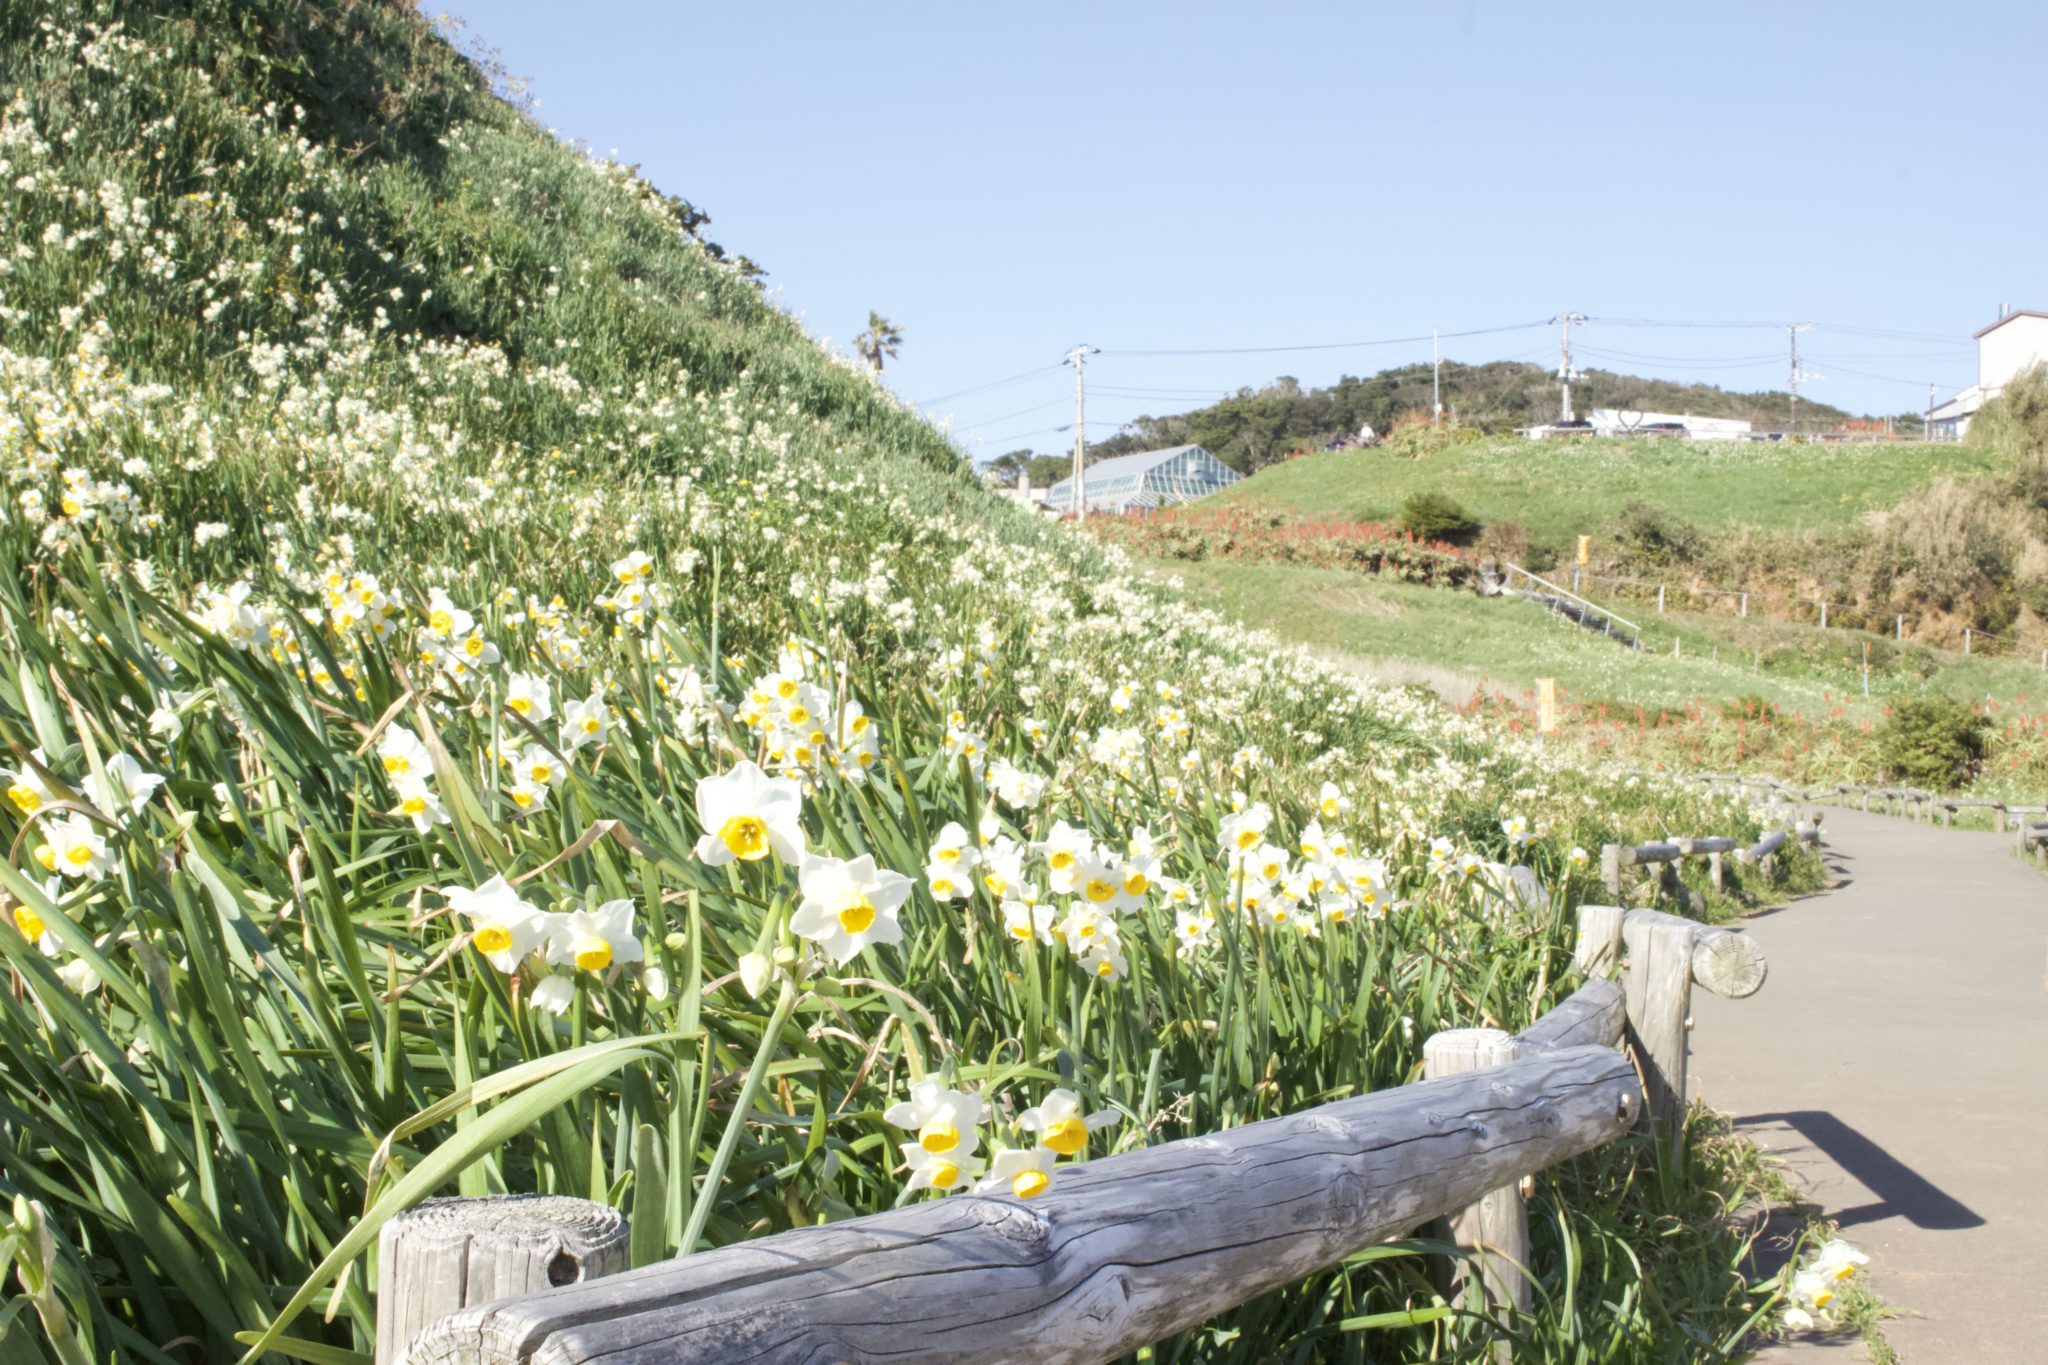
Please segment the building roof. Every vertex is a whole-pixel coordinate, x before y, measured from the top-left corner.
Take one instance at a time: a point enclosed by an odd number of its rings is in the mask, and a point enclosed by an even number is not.
[[[2018,318],[2025,317],[2048,320],[2048,311],[2024,309],[2016,309],[2007,313],[1989,325],[1973,334],[1973,338],[1980,339],[1992,331]]]
[[[1085,469],[1086,478],[1091,481],[1141,473],[1203,447],[1190,444],[1165,449],[1135,453],[1088,464]],[[1070,487],[1073,479],[1069,477],[1052,486],[1053,493]]]

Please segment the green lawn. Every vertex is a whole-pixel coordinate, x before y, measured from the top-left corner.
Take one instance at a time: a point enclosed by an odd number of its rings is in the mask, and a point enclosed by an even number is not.
[[[1917,648],[1897,651],[1881,638],[1791,624],[1690,613],[1661,616],[1641,603],[1616,603],[1617,611],[1644,626],[1645,650],[1633,652],[1530,604],[1372,577],[1345,570],[1213,560],[1151,562],[1156,574],[1181,576],[1190,597],[1289,641],[1331,653],[1390,683],[1419,683],[1459,702],[1481,689],[1519,696],[1547,675],[1581,700],[1659,707],[1753,695],[1811,715],[1839,707],[1873,713],[1888,700],[1929,690],[2027,704],[2048,694],[2048,679],[2034,662],[1948,656]],[[1869,703],[1863,702],[1860,658],[1863,641],[1871,640],[1875,662]]]
[[[1965,476],[1991,470],[1997,457],[1976,448],[1921,443],[1810,445],[1639,440],[1535,441],[1509,436],[1458,446],[1415,461],[1372,449],[1316,454],[1268,468],[1218,497],[1276,504],[1314,515],[1340,515],[1363,520],[1390,521],[1410,494],[1432,490],[1449,494],[1485,522],[1520,521],[1539,542],[1563,548],[1578,534],[1610,534],[1624,506],[1640,500],[1703,527],[1737,524],[1764,528],[1827,529],[1846,526],[1865,513],[1893,505],[1906,493],[1942,474]]]

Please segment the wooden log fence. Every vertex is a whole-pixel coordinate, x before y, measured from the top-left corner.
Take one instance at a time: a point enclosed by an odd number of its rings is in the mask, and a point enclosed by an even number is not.
[[[387,1223],[380,1243],[378,1365],[694,1365],[701,1362],[994,1362],[1029,1358],[1038,1365],[1108,1361],[1439,1219],[1462,1249],[1451,1287],[1468,1309],[1508,1318],[1532,1303],[1525,1183],[1538,1172],[1650,1123],[1660,1139],[1683,1143],[1686,1038],[1692,985],[1737,998],[1755,992],[1766,976],[1762,953],[1742,934],[1651,911],[1584,905],[1574,957],[1584,984],[1518,1036],[1494,1029],[1452,1029],[1425,1042],[1425,1080],[1291,1115],[1084,1162],[1037,1199],[962,1194],[625,1270],[626,1220],[602,1205],[557,1197],[431,1201]]]
[[[1726,783],[1767,799],[1804,803],[1821,802],[1846,807],[1859,804],[1861,809],[1926,823],[1938,820],[1944,828],[1952,827],[1958,812],[1982,810],[1991,814],[1996,832],[2012,834],[2016,853],[2048,866],[2048,804],[2021,804],[1994,798],[1953,796],[1911,786],[1858,784],[1845,782],[1807,787],[1752,775],[1708,773],[1672,774],[1636,770],[1637,775],[1697,783]]]

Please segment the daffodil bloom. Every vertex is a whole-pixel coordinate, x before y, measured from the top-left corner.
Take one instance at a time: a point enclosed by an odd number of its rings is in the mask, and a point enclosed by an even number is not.
[[[1041,1146],[1062,1156],[1073,1156],[1088,1146],[1089,1126],[1081,1112],[1079,1096],[1070,1090],[1060,1088],[1050,1091],[1039,1105],[1024,1111],[1017,1119],[1018,1128],[1037,1135]]]
[[[977,1192],[991,1194],[1007,1193],[1026,1200],[1047,1192],[1054,1184],[1053,1167],[1057,1156],[1052,1149],[1042,1146],[1035,1147],[1007,1149],[996,1153],[989,1168],[988,1176],[975,1187]]]
[[[1816,1310],[1825,1310],[1835,1296],[1835,1277],[1812,1270],[1803,1270],[1794,1275],[1793,1292],[1794,1301]]]
[[[531,743],[521,750],[513,764],[515,781],[533,785],[551,787],[558,786],[568,777],[568,766],[547,747],[538,743]]]
[[[805,856],[799,869],[800,902],[789,923],[793,932],[814,943],[837,964],[843,965],[872,943],[900,943],[902,935],[897,916],[913,885],[909,878],[877,867],[869,854],[848,861],[812,853]]]
[[[1079,965],[1084,973],[1106,983],[1111,983],[1121,980],[1128,975],[1127,962],[1117,941],[1109,940],[1098,943],[1095,948],[1081,957]]]
[[[1811,1330],[1816,1326],[1816,1321],[1812,1314],[1800,1307],[1790,1306],[1785,1309],[1782,1320],[1785,1327],[1791,1330],[1802,1331]]]
[[[1035,940],[1042,944],[1050,944],[1053,939],[1054,908],[1050,905],[1034,904],[1018,900],[1004,900],[1000,907],[1006,935],[1021,944]]]
[[[397,782],[410,778],[423,780],[432,774],[431,761],[426,747],[415,733],[403,725],[394,724],[389,726],[379,741],[377,751],[387,775]]]
[[[989,787],[1002,802],[1014,810],[1023,810],[1035,807],[1042,798],[1047,784],[1044,778],[1018,768],[1005,759],[997,759],[989,765],[987,777]]]
[[[514,673],[507,680],[504,705],[523,718],[536,724],[544,723],[552,719],[553,713],[551,687],[544,678],[524,673]]]
[[[1261,802],[1228,817],[1222,822],[1219,834],[1222,851],[1230,857],[1234,865],[1236,860],[1258,848],[1265,842],[1265,833],[1271,822],[1271,811]]]
[[[1183,957],[1190,957],[1212,941],[1213,924],[1206,916],[1186,910],[1177,910],[1174,933],[1177,954]]]
[[[1868,1256],[1842,1239],[1832,1239],[1818,1251],[1810,1268],[1822,1276],[1836,1280],[1846,1279],[1854,1275],[1859,1267],[1868,1263]]]
[[[33,763],[23,765],[13,773],[7,792],[9,800],[22,814],[33,814],[50,800],[57,799],[57,795],[40,775],[39,766],[46,762],[44,751],[39,747],[32,751]]]
[[[516,973],[527,956],[540,946],[545,936],[545,912],[523,900],[500,874],[475,888],[443,888],[451,909],[469,924],[472,944],[497,970],[509,974]]]
[[[612,577],[621,584],[629,584],[651,577],[654,570],[653,560],[643,551],[635,549],[622,558],[614,561],[609,566]]]
[[[634,933],[634,902],[628,898],[603,903],[594,910],[552,914],[545,921],[548,961],[554,965],[572,966],[577,970],[600,974],[615,965],[643,961],[644,947]]]
[[[12,908],[11,917],[16,930],[31,944],[37,947],[46,957],[55,958],[60,954],[60,945],[55,934],[50,931],[45,916],[26,904],[17,901]],[[53,877],[43,883],[42,889],[46,897],[54,904],[62,894],[61,878]]]
[[[910,1193],[929,1188],[949,1192],[968,1187],[982,1177],[987,1165],[981,1158],[965,1151],[943,1154],[934,1152],[917,1143],[903,1143],[899,1147],[910,1170],[905,1186]]]
[[[1528,842],[1530,837],[1528,820],[1521,816],[1511,816],[1501,821],[1501,828],[1511,847],[1520,847]]]
[[[1567,861],[1573,869],[1583,869],[1590,864],[1590,854],[1582,847],[1574,846],[1568,856]]]
[[[967,899],[971,895],[972,885],[969,874],[951,866],[935,863],[925,870],[927,885],[935,901],[943,904]]]
[[[1006,836],[997,835],[984,853],[980,882],[991,895],[1000,899],[1009,895],[1013,887],[1023,886],[1025,879],[1025,848]]]
[[[535,985],[528,997],[529,1004],[535,1009],[558,1016],[565,1015],[573,1003],[575,991],[574,977],[551,973]]]
[[[1325,782],[1320,789],[1318,800],[1318,814],[1322,820],[1333,821],[1341,819],[1352,811],[1352,801],[1332,782]]]
[[[1045,840],[1034,845],[1046,859],[1052,889],[1059,894],[1073,894],[1079,860],[1093,852],[1093,839],[1087,830],[1070,826],[1064,821],[1057,821]]]
[[[799,862],[804,856],[805,838],[800,820],[802,797],[800,784],[794,779],[772,778],[751,760],[743,760],[726,774],[701,780],[695,788],[695,807],[704,833],[695,846],[696,856],[709,866],[721,866],[736,860],[750,863],[766,858],[771,852],[787,862]]]
[[[109,874],[117,864],[91,817],[73,811],[60,821],[47,821],[43,830],[49,842],[37,849],[37,855],[45,870],[73,878],[97,880]]]
[[[545,809],[550,789],[545,783],[536,783],[523,779],[518,779],[510,786],[502,790],[505,798],[510,801],[517,815],[524,816],[535,814]]]
[[[450,823],[450,817],[439,797],[423,779],[414,776],[395,783],[400,800],[398,805],[389,813],[409,819],[417,832],[425,834],[433,827]]]
[[[83,779],[82,786],[89,800],[102,812],[121,818],[140,812],[166,780],[162,776],[145,771],[138,760],[126,753],[117,753],[104,762],[105,777],[92,772]]]
[[[563,707],[562,732],[563,745],[572,751],[602,741],[607,737],[611,722],[611,711],[600,695],[594,694],[588,698],[568,701]]]
[[[930,1154],[956,1158],[975,1152],[979,1142],[978,1127],[982,1118],[984,1104],[978,1095],[950,1088],[929,1079],[912,1085],[909,1099],[891,1106],[883,1115],[885,1122],[916,1134],[915,1146]]]
[[[970,872],[980,862],[980,852],[963,826],[957,820],[944,825],[929,851],[928,860],[932,867],[944,867],[960,873]]]
[[[1114,920],[1098,910],[1077,902],[1071,908],[1066,918],[1054,930],[1072,952],[1084,954],[1093,950],[1101,943],[1114,939],[1118,933]]]

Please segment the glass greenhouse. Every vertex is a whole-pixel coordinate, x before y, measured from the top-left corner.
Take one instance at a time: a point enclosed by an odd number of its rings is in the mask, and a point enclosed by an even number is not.
[[[1115,512],[1167,506],[1204,496],[1241,481],[1242,476],[1198,445],[1182,446],[1116,457],[1086,467],[1084,485],[1085,508],[1089,513]],[[1073,511],[1073,480],[1069,478],[1054,485],[1047,493],[1045,508],[1063,516]]]

